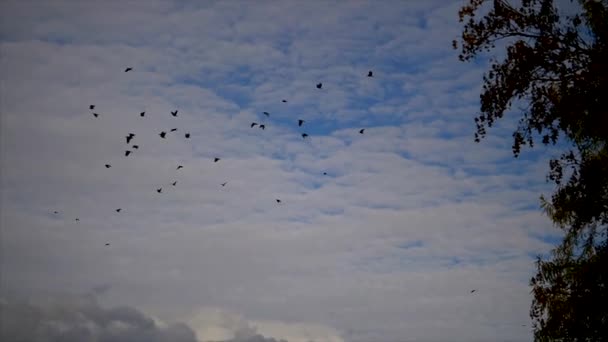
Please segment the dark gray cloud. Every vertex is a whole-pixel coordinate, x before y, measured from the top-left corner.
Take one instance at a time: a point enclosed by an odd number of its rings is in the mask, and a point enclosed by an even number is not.
[[[190,327],[182,323],[166,325],[157,322],[134,308],[125,306],[109,308],[101,308],[93,297],[88,296],[64,300],[53,300],[42,302],[0,300],[0,313],[1,317],[0,336],[2,341],[26,342],[49,342],[53,341],[70,342],[189,342],[197,342],[196,335]]]

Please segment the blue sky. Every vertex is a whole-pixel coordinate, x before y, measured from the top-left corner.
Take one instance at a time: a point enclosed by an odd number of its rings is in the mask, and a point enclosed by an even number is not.
[[[542,146],[513,159],[511,134],[517,119],[516,112],[497,123],[479,145],[473,139],[485,60],[460,63],[450,41],[459,37],[458,9],[462,1],[434,1],[386,2],[362,1],[196,1],[70,2],[6,1],[1,5],[2,107],[0,143],[2,163],[2,303],[15,299],[28,300],[53,320],[51,305],[76,311],[105,310],[110,317],[118,306],[130,307],[157,322],[153,333],[187,341],[253,341],[259,338],[294,341],[530,341],[528,312],[531,299],[527,283],[534,271],[534,255],[548,252],[560,234],[540,212],[538,196],[553,189],[545,180],[548,159],[556,150]],[[140,148],[125,158],[125,135],[132,131]],[[178,127],[163,141],[157,133]],[[266,129],[250,128],[250,122],[265,123]],[[92,117],[88,105],[95,104],[99,118]],[[168,112],[178,109],[176,119]]]

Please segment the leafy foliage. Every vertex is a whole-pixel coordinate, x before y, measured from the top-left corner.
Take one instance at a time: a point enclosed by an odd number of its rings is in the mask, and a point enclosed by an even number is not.
[[[499,43],[506,45],[506,56],[503,60],[491,59],[491,66],[484,76],[480,112],[475,119],[476,125],[475,141],[479,142],[486,135],[489,128],[517,103],[524,103],[519,124],[513,135],[513,152],[516,158],[524,146],[533,147],[538,141],[546,145],[567,146],[559,157],[550,160],[548,179],[557,185],[549,201],[541,196],[542,206],[555,224],[565,230],[565,237],[561,245],[556,248],[552,261],[538,261],[538,274],[531,282],[535,294],[531,315],[535,322],[535,340],[593,341],[602,339],[596,333],[606,322],[605,282],[608,269],[606,258],[606,245],[608,218],[608,0],[577,0],[579,11],[571,16],[561,15],[553,0],[521,0],[517,7],[504,0],[470,0],[459,12],[460,21],[465,23],[460,44],[460,61],[469,61],[481,54],[496,49]],[[604,300],[599,311],[588,310],[584,305],[594,302],[594,298]],[[490,9],[480,20],[476,18],[477,13]],[[453,47],[458,50],[459,43],[454,40]]]

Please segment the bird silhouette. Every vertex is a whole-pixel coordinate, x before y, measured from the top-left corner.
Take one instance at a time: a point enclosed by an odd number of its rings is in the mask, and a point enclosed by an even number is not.
[[[178,131],[177,130],[177,128],[173,128],[169,131],[172,132]]]
[[[327,172],[323,172],[323,175],[327,175]]]
[[[260,127],[263,131],[265,129],[265,125],[263,124],[261,124]]]
[[[137,149],[140,147],[137,145],[132,145],[132,148]]]
[[[282,101],[283,103],[287,103],[287,100],[283,99]]]
[[[105,243],[105,246],[110,246],[110,243]]]
[[[109,164],[105,164],[106,169],[107,168],[110,168],[112,166]]]
[[[190,137],[190,133],[186,133],[185,136],[186,139],[189,139]]]
[[[121,213],[119,212],[123,209],[119,208],[115,210],[117,213]]]
[[[132,152],[128,150],[126,151],[125,152],[125,158],[127,156]]]
[[[304,140],[307,136],[308,138],[308,134],[304,133],[302,133],[302,137]]]
[[[94,117],[98,117],[100,115],[97,113],[92,113]]]
[[[133,70],[131,67],[127,67],[124,72],[127,72]]]
[[[126,137],[126,141],[128,145],[133,138],[134,138],[135,134],[131,133],[127,136]]]
[[[162,188],[160,188],[156,190],[158,193],[162,193]]]
[[[476,292],[476,289],[474,289],[469,292],[472,293]]]
[[[365,129],[361,129],[359,132],[360,134],[364,134]]]
[[[179,166],[175,169],[178,170],[184,167],[181,165],[177,165]]]
[[[178,181],[174,181],[172,184],[172,186],[176,186],[177,182]]]
[[[58,214],[58,211],[55,211],[52,213],[57,214]]]
[[[226,182],[222,183],[221,182],[221,186],[223,186],[223,187],[228,183]]]
[[[280,199],[276,199],[277,204],[278,203],[281,203],[281,200]]]
[[[214,158],[214,162],[216,162],[220,161],[220,158],[216,158],[218,157]]]
[[[367,77],[373,77],[373,73],[370,69],[370,71],[368,71]]]
[[[166,134],[167,133],[163,131],[158,135],[162,138],[165,138]]]
[[[75,221],[80,221],[79,218],[75,218]]]
[[[145,111],[143,112],[141,112],[140,115],[142,117],[146,116],[145,115]]]
[[[91,110],[93,110],[95,107],[95,105],[90,105],[89,108]]]
[[[178,110],[174,110],[176,111],[171,111],[172,116],[176,117],[178,112]]]
[[[252,128],[256,126],[257,125],[259,125],[257,123],[253,122],[252,122],[250,126]]]
[[[269,113],[269,112],[264,111],[263,114],[267,116],[268,118],[270,114]],[[286,102],[287,101],[283,100],[284,101]]]
[[[317,89],[321,89],[322,87],[322,83],[318,83],[316,86]]]
[[[298,121],[298,125],[299,127],[303,125],[302,124],[306,121],[299,119]]]

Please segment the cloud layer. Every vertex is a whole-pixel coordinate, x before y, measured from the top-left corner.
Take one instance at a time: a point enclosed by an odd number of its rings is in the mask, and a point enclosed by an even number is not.
[[[363,1],[333,2],[267,1],[195,2],[54,2],[5,1],[1,6],[1,180],[2,287],[26,297],[49,292],[81,293],[90,289],[109,307],[129,306],[169,321],[189,322],[169,329],[154,325],[138,310],[139,323],[124,331],[188,339],[195,330],[199,341],[380,341],[528,341],[529,286],[534,254],[547,252],[558,235],[538,210],[538,194],[552,190],[543,180],[551,150],[528,152],[515,161],[510,152],[513,117],[505,118],[480,145],[473,142],[473,123],[485,63],[459,64],[450,42],[460,33],[456,14],[461,1],[382,3]],[[133,132],[140,148],[125,158],[125,135]],[[71,330],[92,333],[87,324],[65,323]],[[250,122],[265,123],[266,129],[250,128]],[[178,128],[161,140],[158,133]],[[87,108],[94,103],[98,119]],[[108,316],[116,311],[95,308]]]

